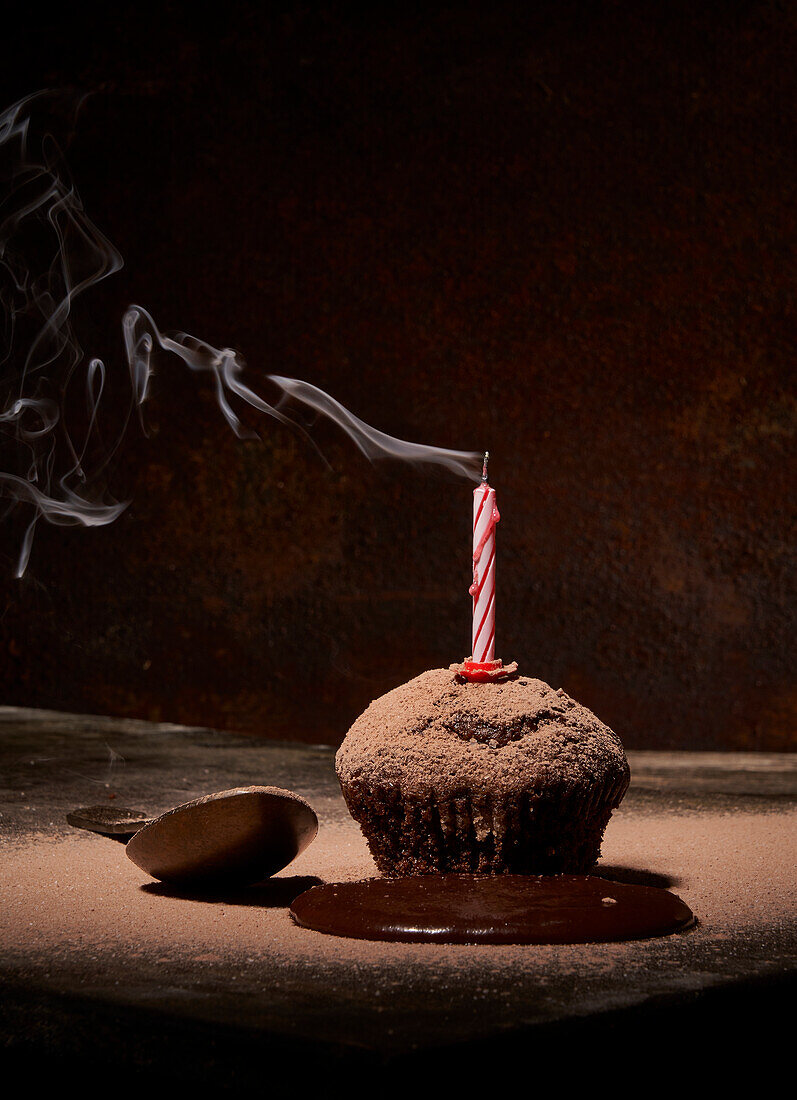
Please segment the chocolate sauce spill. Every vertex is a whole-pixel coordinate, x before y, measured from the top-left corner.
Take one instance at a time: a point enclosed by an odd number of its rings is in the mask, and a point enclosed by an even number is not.
[[[625,941],[665,935],[686,927],[695,919],[689,907],[675,895],[661,888],[612,882],[597,877],[570,875],[546,876],[503,875],[495,876],[450,874],[326,884],[306,891],[293,902],[290,913],[299,926],[332,935],[368,940],[473,944],[569,944]]]

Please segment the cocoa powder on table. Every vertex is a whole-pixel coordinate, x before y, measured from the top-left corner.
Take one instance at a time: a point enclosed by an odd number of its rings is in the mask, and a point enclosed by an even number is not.
[[[94,956],[100,973],[110,958],[113,966],[149,965],[161,970],[166,982],[172,965],[254,965],[312,967],[412,967],[441,972],[475,967],[493,972],[531,968],[541,973],[602,968],[619,958],[632,962],[645,956],[647,943],[533,947],[371,943],[325,936],[295,927],[287,911],[294,895],[318,881],[352,880],[375,874],[365,843],[352,821],[322,821],[318,839],[292,864],[269,882],[225,897],[180,894],[148,879],[127,859],[120,845],[89,834],[58,836],[39,834],[6,843],[0,858],[0,939],[4,964],[50,974],[56,982],[60,971],[84,967]],[[671,885],[698,916],[699,928],[684,934],[712,943],[790,925],[795,909],[794,840],[797,812],[745,813],[636,814],[619,810],[606,834],[602,861],[596,871]]]

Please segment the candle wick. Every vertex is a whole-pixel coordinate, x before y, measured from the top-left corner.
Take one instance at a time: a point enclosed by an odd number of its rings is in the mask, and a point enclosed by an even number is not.
[[[482,482],[487,482],[488,478],[488,472],[489,451],[486,451],[484,455],[483,469],[482,476]]]

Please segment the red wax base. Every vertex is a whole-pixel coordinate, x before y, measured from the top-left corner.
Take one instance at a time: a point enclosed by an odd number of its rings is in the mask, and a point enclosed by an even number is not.
[[[452,666],[461,678],[470,682],[489,682],[505,679],[517,672],[517,665],[516,661],[505,666],[500,659],[489,662],[476,662],[469,658],[460,665]]]

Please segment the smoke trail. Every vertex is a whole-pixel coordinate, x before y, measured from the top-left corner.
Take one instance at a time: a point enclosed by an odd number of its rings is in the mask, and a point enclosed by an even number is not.
[[[229,348],[217,349],[203,341],[185,333],[165,335],[160,332],[150,314],[142,306],[130,305],[122,321],[124,343],[136,402],[140,410],[148,396],[150,379],[154,373],[153,352],[156,343],[163,350],[179,357],[194,372],[210,372],[214,377],[218,405],[229,425],[239,438],[252,438],[254,434],[245,428],[231,406],[231,397],[236,396],[257,410],[266,413],[287,424],[292,422],[241,381],[244,364],[237,352]]]
[[[71,316],[75,298],[123,266],[120,255],[87,217],[64,162],[56,132],[67,133],[77,108],[73,96],[39,93],[16,104],[0,115],[0,175],[3,193],[0,202],[0,302],[3,312],[2,345],[0,349],[0,449],[10,460],[11,469],[0,468],[0,495],[7,500],[6,514],[18,505],[29,505],[31,513],[18,558],[16,576],[21,576],[26,568],[37,523],[42,518],[53,524],[94,526],[114,521],[126,505],[104,497],[95,484],[110,456],[109,452],[90,472],[85,465],[96,435],[98,410],[105,387],[106,371],[102,360],[92,358],[84,368],[84,354],[73,329]],[[88,421],[80,443],[73,437],[64,415],[70,383],[83,367]]]
[[[0,115],[0,302],[3,326],[0,333],[0,497],[6,501],[5,515],[19,507],[30,513],[15,572],[21,578],[28,563],[37,523],[94,526],[112,523],[128,505],[109,498],[101,480],[124,437],[131,414],[136,408],[144,431],[143,406],[148,398],[158,350],[178,357],[191,371],[212,375],[219,409],[238,438],[252,438],[233,405],[236,401],[298,430],[319,450],[294,412],[298,407],[327,417],[344,430],[369,461],[386,458],[440,465],[460,476],[478,481],[482,455],[411,443],[385,434],[360,420],[324,391],[301,380],[275,375],[268,376],[280,393],[275,405],[268,402],[243,381],[245,363],[232,348],[218,349],[186,333],[163,334],[145,308],[132,304],[122,318],[122,333],[130,384],[121,425],[111,446],[99,438],[100,405],[110,377],[103,359],[86,358],[74,331],[72,316],[75,299],[122,267],[122,257],[85,213],[61,152],[82,101],[67,93],[42,92],[25,98]],[[67,412],[70,386],[82,377],[85,403],[79,443]]]
[[[481,475],[483,457],[482,453],[458,451],[408,442],[379,431],[358,418],[323,390],[299,379],[269,374],[268,379],[277,386],[281,395],[273,406],[242,382],[245,365],[238,354],[230,348],[218,349],[186,333],[167,335],[160,332],[150,314],[141,306],[131,305],[123,317],[124,342],[136,401],[142,407],[148,395],[150,379],[154,373],[153,353],[156,346],[179,357],[192,371],[211,373],[214,377],[218,405],[229,425],[239,438],[251,438],[254,433],[245,429],[230,403],[233,395],[253,408],[299,430],[315,448],[314,442],[303,425],[287,412],[295,406],[308,408],[332,421],[346,433],[371,463],[381,459],[395,459],[407,462],[440,465],[459,476],[478,481]]]
[[[293,400],[329,418],[346,432],[360,450],[370,461],[391,458],[413,463],[434,464],[445,467],[453,473],[477,481],[481,474],[483,457],[482,453],[458,451],[408,442],[386,434],[363,422],[332,397],[319,388],[298,379],[269,374],[269,379],[282,390],[283,396],[275,407],[278,412],[287,400]]]

